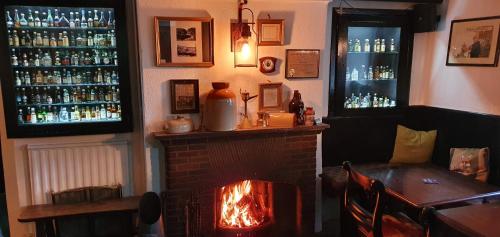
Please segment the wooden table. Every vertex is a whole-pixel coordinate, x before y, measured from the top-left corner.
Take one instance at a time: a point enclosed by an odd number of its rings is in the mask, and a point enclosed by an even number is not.
[[[381,181],[385,185],[387,193],[391,196],[419,209],[427,207],[435,207],[473,200],[482,199],[498,196],[500,196],[500,187],[495,186],[479,182],[467,177],[433,165],[403,165],[372,164],[368,165],[363,165],[353,166],[353,168],[368,176]],[[437,184],[425,184],[421,179],[428,178],[436,179],[439,183]]]
[[[51,205],[53,204],[27,206],[22,208],[20,216],[18,218],[18,222],[36,222],[36,237],[45,236],[54,236],[53,231],[47,225],[48,223],[51,227],[51,221],[55,218],[68,217],[72,216],[87,215],[115,212],[136,212],[139,206],[140,196],[136,196],[132,197],[127,197],[119,199],[73,204],[65,204]]]
[[[488,204],[467,206],[463,207],[440,210],[436,212],[436,218],[450,227],[459,232],[468,236],[496,237],[500,235],[500,203],[495,203],[493,204]]]

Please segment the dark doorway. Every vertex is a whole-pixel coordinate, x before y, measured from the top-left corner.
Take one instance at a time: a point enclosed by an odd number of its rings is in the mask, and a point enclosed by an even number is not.
[[[0,236],[6,237],[9,236],[9,230],[7,212],[6,195],[4,179],[3,164],[1,146],[1,141],[0,144]]]

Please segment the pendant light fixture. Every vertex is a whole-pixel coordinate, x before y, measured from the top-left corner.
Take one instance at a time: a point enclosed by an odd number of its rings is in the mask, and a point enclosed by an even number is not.
[[[234,67],[257,67],[258,63],[258,56],[257,35],[254,29],[255,22],[254,21],[254,14],[252,10],[248,8],[242,7],[249,2],[246,0],[239,0],[238,9],[238,21],[233,29],[232,35],[233,39],[234,63]],[[248,10],[251,14],[252,18],[251,22],[243,22],[242,15],[243,10]]]

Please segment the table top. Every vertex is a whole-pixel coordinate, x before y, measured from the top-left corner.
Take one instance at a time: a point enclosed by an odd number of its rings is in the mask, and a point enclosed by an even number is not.
[[[464,176],[440,167],[429,165],[401,165],[379,164],[369,164],[367,165],[358,165],[353,166],[354,169],[372,178],[380,180],[385,186],[388,194],[397,198],[417,208],[421,208],[448,204],[490,197],[496,196],[500,196],[500,187],[495,186],[483,183]],[[425,184],[422,180],[428,178],[437,180],[438,184]]]
[[[448,209],[440,210],[436,212],[436,218],[437,218],[451,227],[469,236],[474,236],[495,237],[499,235],[500,217],[500,203],[491,203],[493,204],[474,205]]]
[[[54,205],[50,204],[26,206],[21,209],[21,213],[17,220],[20,222],[32,222],[47,219],[52,219],[58,217],[62,217],[93,214],[112,212],[132,212],[137,211],[139,206],[140,196],[136,196],[132,197],[126,197],[119,199],[81,203],[75,204],[60,204]]]

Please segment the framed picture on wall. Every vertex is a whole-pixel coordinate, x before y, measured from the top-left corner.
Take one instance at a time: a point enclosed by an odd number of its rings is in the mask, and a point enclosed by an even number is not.
[[[259,84],[259,110],[262,111],[281,111],[283,106],[282,97],[282,83],[261,83],[263,84]]]
[[[320,77],[319,76],[320,50],[310,49],[286,49],[286,66],[285,77],[288,79],[316,78]]]
[[[157,17],[154,18],[155,24],[156,58],[156,66],[171,67],[211,67],[214,63],[213,40],[213,19],[209,18],[179,17]]]
[[[198,80],[170,80],[171,98],[170,97],[171,103],[171,113],[174,114],[199,113],[199,84]]]
[[[259,19],[257,23],[258,29],[258,42],[259,46],[277,46],[284,45],[284,19]]]
[[[500,16],[493,16],[495,17],[490,17],[456,20],[452,21],[449,40],[447,59],[446,65],[451,66],[485,66],[494,67],[498,65],[499,47],[499,38]]]

